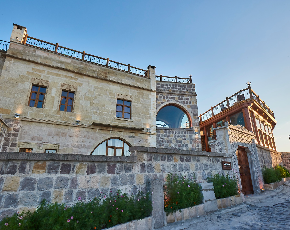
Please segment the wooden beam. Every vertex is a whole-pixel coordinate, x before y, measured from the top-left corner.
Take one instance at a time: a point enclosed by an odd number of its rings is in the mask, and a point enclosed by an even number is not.
[[[250,131],[252,131],[251,123],[250,118],[249,110],[247,106],[246,108],[243,108],[243,114],[245,125],[246,128]]]

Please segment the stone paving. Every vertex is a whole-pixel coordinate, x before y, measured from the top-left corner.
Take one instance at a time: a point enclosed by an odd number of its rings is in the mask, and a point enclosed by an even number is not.
[[[187,230],[191,229],[206,230],[244,230],[249,229],[254,230],[261,229],[265,230],[272,229],[279,229],[283,230],[290,229],[290,180],[283,185],[272,191],[266,191],[258,195],[245,196],[246,201],[243,204],[229,208],[216,211],[204,216],[198,217],[182,222],[178,222],[165,226],[159,230]]]

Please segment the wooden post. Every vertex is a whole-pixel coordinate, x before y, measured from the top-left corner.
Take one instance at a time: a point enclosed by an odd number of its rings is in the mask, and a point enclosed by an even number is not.
[[[214,116],[213,107],[211,107],[212,114],[212,118]]]
[[[162,83],[162,75],[160,75],[160,80]]]
[[[250,111],[253,123],[253,130],[255,134],[257,142],[259,143],[257,144],[260,144],[260,140],[259,139],[257,127],[255,118],[254,114],[255,113],[251,111],[251,113]]]
[[[229,99],[230,98],[226,97],[227,105],[228,109],[230,106]]]
[[[249,112],[248,107],[247,107],[243,109],[243,114],[245,123],[245,127],[250,131],[252,131],[251,123],[250,119],[250,115]]]
[[[109,58],[107,58],[106,68],[107,67],[109,67]]]
[[[208,140],[206,127],[204,127],[204,133],[205,139],[206,151],[209,152]]]
[[[213,130],[213,139],[217,140],[216,139],[216,130]],[[213,123],[213,128],[216,128],[216,123]]]
[[[58,48],[59,44],[57,42],[55,46],[55,51],[53,52],[57,53]]]
[[[251,100],[253,98],[252,93],[251,87],[249,83],[248,87],[250,98]]]
[[[83,51],[82,56],[82,60],[84,60],[85,55],[85,51]]]
[[[230,120],[229,116],[226,116],[226,120],[228,123],[229,124],[230,124]]]
[[[175,76],[176,84],[177,82],[177,76]]]
[[[128,72],[130,72],[130,64],[128,64]]]

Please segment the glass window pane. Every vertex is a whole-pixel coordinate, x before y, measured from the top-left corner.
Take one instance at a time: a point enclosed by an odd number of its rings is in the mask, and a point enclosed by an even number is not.
[[[101,144],[93,151],[92,155],[106,155],[106,141]]]
[[[36,93],[32,93],[31,98],[32,99],[34,99],[35,101],[36,97],[37,94]]]
[[[69,99],[68,101],[68,105],[72,105],[72,99]]]
[[[72,111],[72,107],[71,106],[67,106],[67,112],[71,112]]]
[[[74,93],[72,92],[70,92],[69,95],[70,98],[74,98]]]
[[[44,99],[44,94],[40,94],[39,97],[39,101],[43,101]]]
[[[122,156],[122,149],[116,149],[116,156]]]
[[[31,100],[29,105],[30,107],[34,107],[35,103],[35,101]]]
[[[42,108],[43,106],[43,102],[41,102],[39,101],[37,105],[37,108]]]
[[[125,143],[124,144],[124,156],[130,156],[129,146]]]
[[[61,104],[65,104],[66,102],[66,98],[62,98],[61,103]]]
[[[122,112],[116,112],[116,117],[121,118],[122,118]]]
[[[123,100],[118,99],[117,102],[117,104],[123,104]]]
[[[122,111],[122,106],[117,106],[116,109],[116,111]]]
[[[129,119],[130,119],[130,114],[128,113],[124,113],[124,118]]]
[[[62,91],[62,95],[61,96],[67,97],[68,93],[67,91]]]
[[[32,86],[32,91],[38,91],[39,87],[37,86]]]
[[[124,101],[124,105],[129,106],[131,106],[131,102],[127,101]]]
[[[108,142],[108,146],[115,146],[115,139],[109,139]]]
[[[61,105],[60,107],[60,111],[64,111],[65,107],[65,105]]]
[[[119,147],[123,147],[123,141],[118,139],[115,139],[115,145],[113,146]]]
[[[46,93],[46,87],[41,87],[40,90],[41,93]]]
[[[108,156],[114,156],[114,148],[108,148]]]
[[[131,113],[130,112],[130,107],[125,107],[124,113],[125,112]]]

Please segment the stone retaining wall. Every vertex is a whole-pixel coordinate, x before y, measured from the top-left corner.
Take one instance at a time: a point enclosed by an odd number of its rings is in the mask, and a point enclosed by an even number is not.
[[[151,181],[156,178],[164,180],[169,173],[175,173],[184,175],[188,177],[195,177],[200,182],[204,182],[208,176],[218,173],[222,173],[221,160],[231,160],[226,158],[222,154],[212,153],[209,157],[207,152],[200,152],[169,149],[162,149],[142,147],[132,147],[130,150],[132,154],[128,157],[115,157],[69,154],[20,153],[0,153],[0,219],[7,215],[11,215],[15,212],[30,209],[35,209],[43,198],[51,202],[57,202],[71,205],[77,202],[79,196],[85,202],[97,196],[102,196],[118,189],[131,195],[141,191],[151,191]]]
[[[283,166],[287,168],[289,171],[290,169],[290,152],[282,152],[280,153],[282,157],[282,162]]]

